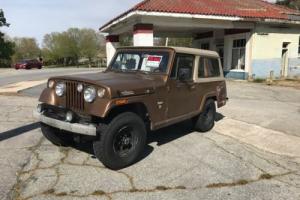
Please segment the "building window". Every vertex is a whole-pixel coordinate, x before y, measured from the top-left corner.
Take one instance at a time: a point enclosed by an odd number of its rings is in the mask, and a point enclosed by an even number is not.
[[[239,69],[244,70],[245,68],[245,59],[246,43],[246,39],[238,39],[233,41],[232,58],[232,62],[231,69]]]
[[[221,74],[220,73],[219,60],[215,58],[203,57],[200,58],[200,59],[198,71],[198,77],[201,78],[207,78],[220,77]]]
[[[179,78],[177,76],[179,68],[190,68],[192,72],[193,71],[194,61],[195,57],[193,55],[181,54],[177,54],[175,58],[174,64],[171,73],[171,78],[175,79]],[[190,74],[190,79],[192,79],[192,74]]]
[[[210,48],[210,44],[208,43],[202,43],[200,48],[205,50],[209,50]]]

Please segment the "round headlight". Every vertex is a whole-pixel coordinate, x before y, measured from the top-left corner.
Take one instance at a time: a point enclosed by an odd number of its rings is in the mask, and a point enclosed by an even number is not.
[[[95,100],[97,94],[96,93],[96,89],[93,87],[87,87],[84,91],[84,98],[86,102],[91,103]]]
[[[99,90],[98,88],[97,94],[99,98],[103,98],[105,95],[105,89],[101,88]]]
[[[48,88],[53,88],[55,83],[53,80],[50,80],[48,83]]]
[[[66,86],[64,83],[57,83],[55,89],[56,94],[57,96],[62,97],[64,95]]]
[[[78,84],[77,86],[77,90],[80,94],[83,90],[83,84]]]

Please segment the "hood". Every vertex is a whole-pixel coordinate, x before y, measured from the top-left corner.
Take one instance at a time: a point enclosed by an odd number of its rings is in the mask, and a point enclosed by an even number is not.
[[[140,73],[134,73],[114,72],[111,71],[107,72],[102,72],[98,73],[75,75],[71,76],[55,77],[59,79],[78,81],[95,85],[107,88],[110,91],[112,98],[124,96],[132,96],[153,93],[157,87],[164,85],[164,80],[163,75],[148,75]]]

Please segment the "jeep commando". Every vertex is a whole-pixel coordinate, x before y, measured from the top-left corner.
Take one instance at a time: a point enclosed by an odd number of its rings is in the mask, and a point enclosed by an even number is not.
[[[120,169],[137,162],[144,150],[146,144],[147,132],[159,129],[189,119],[193,120],[195,131],[206,132],[213,128],[216,114],[216,106],[221,107],[226,104],[227,96],[226,85],[220,59],[216,52],[190,48],[168,47],[127,47],[118,49],[108,68],[104,72],[84,75],[53,77],[48,80],[47,87],[41,94],[37,112],[43,135],[54,144],[64,146],[74,142],[92,141],[95,155],[104,165],[111,169]]]

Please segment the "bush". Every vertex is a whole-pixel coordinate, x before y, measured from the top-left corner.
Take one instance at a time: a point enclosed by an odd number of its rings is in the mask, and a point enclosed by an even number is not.
[[[9,60],[4,59],[0,59],[0,68],[10,68],[12,66],[12,62]]]

